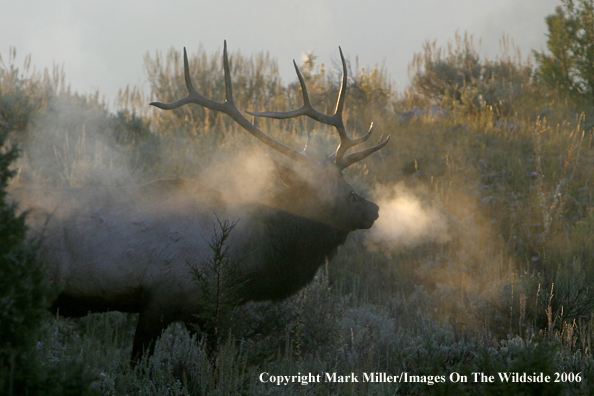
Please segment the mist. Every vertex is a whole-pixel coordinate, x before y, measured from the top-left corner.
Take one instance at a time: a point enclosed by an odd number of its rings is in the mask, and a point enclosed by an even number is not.
[[[237,206],[257,202],[263,202],[283,186],[265,149],[256,143],[241,147],[225,147],[214,151],[209,159],[201,158],[206,165],[191,170],[191,165],[184,164],[189,156],[201,157],[199,153],[186,148],[189,154],[183,155],[179,146],[169,146],[158,144],[150,160],[158,164],[152,172],[144,174],[132,166],[136,152],[124,144],[118,144],[122,132],[116,123],[101,112],[75,101],[53,98],[48,110],[33,119],[21,143],[23,153],[18,164],[18,177],[12,182],[32,186],[76,187],[85,186],[106,187],[139,185],[159,178],[176,177],[193,178],[206,188],[217,192],[225,204]],[[378,186],[372,194],[380,208],[380,216],[366,236],[368,243],[385,247],[416,246],[427,242],[444,243],[450,240],[447,217],[442,210],[422,200],[402,184]],[[192,140],[200,147],[200,136]]]
[[[413,247],[427,242],[444,243],[451,239],[446,216],[441,210],[430,204],[424,203],[410,190],[400,184],[392,186],[384,186],[377,188],[374,195],[378,197],[377,203],[380,207],[380,216],[368,233],[367,240],[372,245],[380,244],[384,247]]]
[[[22,152],[17,164],[18,176],[13,182],[19,184],[40,185],[58,187],[99,186],[113,186],[135,184],[134,173],[130,167],[132,153],[124,145],[117,142],[123,133],[113,118],[108,117],[102,110],[70,97],[55,96],[51,98],[46,110],[37,114],[30,121],[25,132],[14,137]]]
[[[218,191],[226,204],[237,205],[256,202],[260,201],[272,191],[274,185],[275,175],[272,161],[260,147],[248,147],[240,153],[220,153],[200,175],[199,180],[210,188]]]

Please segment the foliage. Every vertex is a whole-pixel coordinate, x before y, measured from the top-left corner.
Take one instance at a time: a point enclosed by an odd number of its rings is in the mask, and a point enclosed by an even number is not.
[[[549,53],[533,51],[538,68],[537,77],[550,88],[554,89],[577,100],[584,100],[594,106],[594,0],[561,0],[562,5],[556,8],[555,13],[546,17],[548,32],[547,48]]]
[[[10,165],[18,155],[16,148],[8,148],[5,144],[6,130],[1,130],[0,135],[0,276],[1,283],[0,338],[2,342],[0,346],[1,375],[0,380],[0,389],[9,394],[14,394],[15,389],[26,392],[25,379],[28,373],[27,360],[34,352],[37,330],[48,302],[47,297],[48,292],[41,265],[35,254],[34,245],[26,240],[25,213],[17,214],[16,205],[8,202],[6,189],[9,178],[15,173],[10,170]]]
[[[28,126],[34,114],[47,106],[49,99],[64,91],[64,74],[62,69],[54,68],[51,74],[46,70],[42,73],[31,72],[31,56],[25,57],[23,68],[19,69],[15,64],[17,56],[15,48],[11,46],[6,64],[0,55],[0,126],[5,133],[10,133],[18,137],[27,131]]]
[[[529,63],[522,63],[519,51],[514,55],[510,54],[510,41],[504,37],[503,42],[504,53],[502,57],[494,61],[481,61],[474,45],[473,37],[466,34],[462,36],[456,34],[455,43],[449,43],[446,51],[442,48],[437,47],[436,42],[425,42],[423,53],[417,53],[409,67],[412,76],[410,90],[408,94],[416,97],[420,100],[450,108],[461,107],[464,111],[472,113],[480,112],[487,108],[493,109],[498,115],[508,116],[513,114],[513,103],[523,91],[530,82],[531,74],[531,67]]]

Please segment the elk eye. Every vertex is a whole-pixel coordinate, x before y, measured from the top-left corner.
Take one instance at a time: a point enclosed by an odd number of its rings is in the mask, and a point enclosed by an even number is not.
[[[350,202],[354,204],[355,202],[356,204],[358,200],[357,195],[355,192],[351,192],[349,196],[349,198]]]

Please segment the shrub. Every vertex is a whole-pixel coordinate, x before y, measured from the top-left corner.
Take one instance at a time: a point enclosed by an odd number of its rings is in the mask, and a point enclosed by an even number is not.
[[[228,239],[237,222],[232,223],[227,220],[222,221],[217,217],[217,225],[214,225],[212,239],[208,244],[213,255],[199,264],[189,263],[193,280],[198,287],[203,302],[202,311],[197,317],[199,325],[196,330],[206,332],[209,336],[209,343],[214,353],[218,352],[218,347],[231,329],[230,317],[234,308],[243,302],[239,294],[242,285],[239,270],[240,262],[231,260],[229,254]]]
[[[46,70],[42,73],[31,72],[31,56],[25,57],[23,67],[19,68],[15,65],[17,56],[16,48],[10,47],[7,62],[0,56],[0,128],[18,138],[22,140],[22,135],[26,132],[32,116],[46,106],[49,99],[58,93],[64,91],[64,74],[62,69],[55,68],[51,74]]]
[[[518,52],[515,56],[511,56],[509,41],[504,38],[503,42],[504,52],[502,57],[494,61],[485,60],[481,61],[474,45],[473,37],[466,34],[462,36],[456,34],[455,43],[448,43],[447,51],[437,47],[436,42],[425,42],[423,53],[417,53],[409,67],[412,72],[412,79],[409,95],[415,96],[419,100],[452,108],[461,107],[465,112],[476,113],[488,108],[495,110],[498,115],[508,116],[513,114],[513,103],[522,93],[526,85],[530,83],[532,73],[530,63],[522,63]]]
[[[16,204],[8,202],[6,189],[9,178],[14,174],[9,165],[16,159],[18,152],[16,148],[5,145],[6,130],[0,130],[0,137],[0,366],[0,393],[10,395],[84,395],[89,389],[89,378],[82,365],[70,362],[55,368],[42,368],[37,349],[37,339],[42,322],[48,314],[47,309],[53,293],[46,281],[45,272],[42,262],[37,255],[36,247],[38,242],[27,239],[25,219],[26,213],[17,214]]]
[[[44,275],[40,262],[36,259],[34,245],[26,239],[25,213],[18,215],[16,205],[8,202],[6,189],[9,180],[14,173],[9,167],[18,155],[18,149],[4,145],[8,130],[4,129],[0,131],[0,294],[0,389],[9,394],[14,394],[15,390],[19,392],[27,391],[25,379],[30,373],[30,357],[35,354],[35,342],[38,328],[48,301],[48,290],[44,280]]]

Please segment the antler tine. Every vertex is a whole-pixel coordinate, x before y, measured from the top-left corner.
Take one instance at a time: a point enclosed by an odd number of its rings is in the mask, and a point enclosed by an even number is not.
[[[374,130],[374,123],[372,122],[368,131],[365,135],[355,139],[349,139],[347,144],[341,144],[344,151],[348,150],[350,148],[360,144],[368,140],[371,136]],[[335,162],[340,148],[340,145],[339,148],[327,158],[323,162],[327,163],[330,162]],[[344,154],[343,156],[338,158],[344,158]]]
[[[369,156],[375,152],[386,146],[390,139],[390,135],[384,138],[383,134],[377,144],[372,147],[350,154],[343,158],[339,160],[334,160],[337,166],[341,170],[343,170],[354,163],[360,161]],[[328,161],[332,161],[334,159],[334,155],[332,155],[324,162]]]
[[[226,40],[224,40],[223,59],[224,76],[225,84],[226,97],[226,101],[233,108],[237,109],[234,103],[232,92],[231,73],[228,59],[227,46]]]
[[[293,62],[300,84],[304,104],[301,108],[282,112],[269,111],[265,112],[255,112],[245,111],[249,114],[256,116],[278,119],[286,119],[293,118],[304,115],[322,123],[335,126],[335,121],[331,115],[328,115],[318,111],[311,105],[305,81],[294,59]]]
[[[233,100],[230,68],[228,58],[226,41],[225,40],[223,52],[223,63],[225,84],[226,98],[225,102],[217,102],[207,98],[198,93],[195,89],[191,79],[186,49],[184,47],[184,66],[185,80],[188,93],[186,97],[172,103],[152,102],[149,104],[165,110],[174,109],[190,103],[198,104],[203,107],[222,112],[228,115],[244,129],[266,145],[294,160],[309,163],[315,162],[303,154],[271,138],[246,119],[236,106]]]
[[[285,119],[292,118],[304,115],[324,124],[334,126],[339,134],[340,139],[340,143],[335,152],[323,162],[334,162],[342,170],[351,164],[364,158],[383,147],[387,144],[389,137],[384,140],[383,137],[377,145],[373,147],[357,153],[352,153],[345,158],[346,152],[351,148],[364,142],[369,139],[373,131],[373,123],[371,123],[369,130],[364,136],[356,139],[349,138],[345,128],[342,115],[346,98],[346,93],[348,84],[347,65],[344,55],[340,46],[339,49],[343,71],[339,93],[333,115],[329,115],[322,113],[314,108],[310,101],[305,81],[295,61],[293,61],[296,72],[300,83],[304,105],[298,109],[282,112],[276,112],[272,111],[264,112],[248,112],[250,115],[279,119]]]
[[[347,86],[348,81],[347,68],[346,62],[341,48],[339,45],[339,50],[343,71],[341,80],[341,84],[337,101],[335,109],[335,114],[340,114],[342,120],[342,113],[346,96]]]
[[[155,102],[148,103],[151,105],[166,110],[170,110],[178,108],[186,104],[195,103],[207,108],[219,111],[225,111],[225,104],[211,100],[199,94],[195,89],[191,80],[189,69],[189,65],[186,48],[184,46],[184,76],[187,90],[189,95],[179,100],[171,103]],[[226,49],[226,43],[225,45],[225,51]]]

